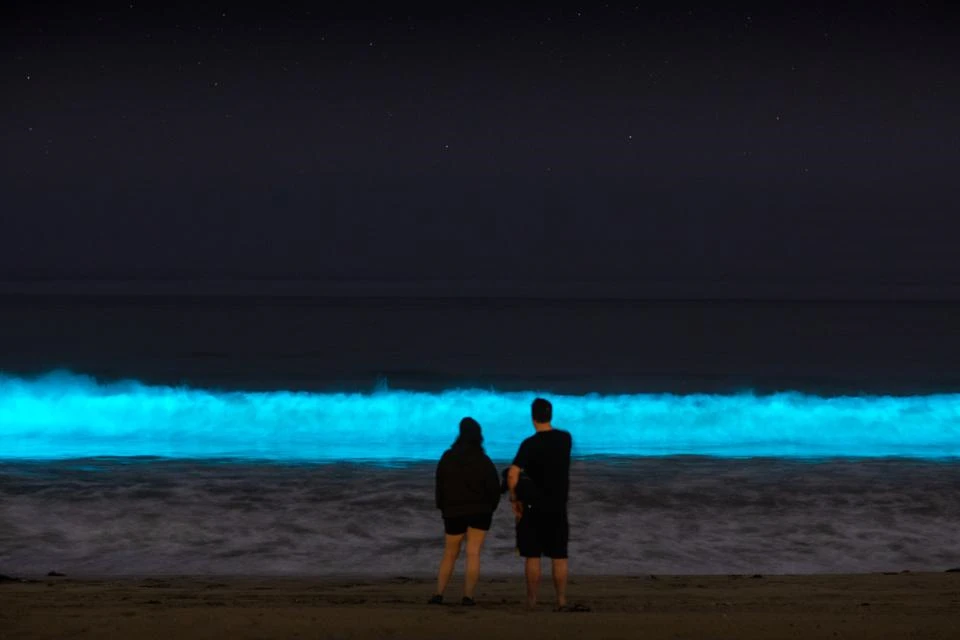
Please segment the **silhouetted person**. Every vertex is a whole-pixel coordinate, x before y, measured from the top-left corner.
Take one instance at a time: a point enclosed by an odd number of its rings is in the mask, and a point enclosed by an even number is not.
[[[572,438],[569,432],[552,427],[552,404],[545,399],[537,398],[532,402],[531,411],[535,434],[523,440],[508,472],[508,484],[513,510],[517,520],[516,531],[518,552],[525,560],[525,571],[528,608],[536,605],[541,572],[541,556],[552,558],[552,573],[558,608],[566,608],[566,588],[568,572],[568,548],[569,529],[567,517],[567,505],[569,489],[569,473]],[[517,492],[522,473],[524,477],[524,490]]]
[[[479,577],[480,553],[486,533],[491,526],[492,516],[500,500],[501,484],[496,468],[483,449],[481,427],[474,418],[466,417],[460,421],[458,438],[442,456],[436,471],[436,507],[442,511],[445,533],[445,551],[439,568],[436,593],[430,600],[430,604],[441,604],[446,586],[453,572],[464,537],[466,537],[466,566],[463,605],[474,605],[474,590]]]

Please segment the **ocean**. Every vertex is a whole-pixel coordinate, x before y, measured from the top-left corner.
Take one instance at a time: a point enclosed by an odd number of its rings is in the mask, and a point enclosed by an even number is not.
[[[459,417],[472,414],[483,426],[488,452],[502,469],[531,429],[527,411],[536,394],[554,400],[556,426],[570,430],[575,441],[570,510],[572,571],[592,574],[937,571],[960,566],[960,386],[960,304],[943,302],[659,301],[461,298],[266,296],[18,296],[0,296],[0,573],[30,575],[55,570],[73,575],[171,574],[430,575],[439,563],[443,527],[431,500],[434,462],[454,438]],[[485,573],[518,573],[511,516],[502,504],[484,550]]]

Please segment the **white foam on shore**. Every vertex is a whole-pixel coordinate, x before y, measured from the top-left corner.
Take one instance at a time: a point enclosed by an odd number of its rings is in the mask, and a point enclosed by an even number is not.
[[[428,575],[435,571],[443,546],[442,523],[433,503],[433,465],[281,464],[145,459],[90,459],[40,462],[0,462],[0,568],[7,574],[38,575],[53,569],[73,575],[214,574],[334,575],[356,573],[375,575]],[[955,566],[960,555],[960,463],[902,459],[801,461],[780,459],[745,460],[682,457],[576,461],[571,477],[571,567],[578,574],[845,573],[880,571],[939,571]],[[496,515],[483,555],[484,574],[517,573],[512,517],[504,503]]]

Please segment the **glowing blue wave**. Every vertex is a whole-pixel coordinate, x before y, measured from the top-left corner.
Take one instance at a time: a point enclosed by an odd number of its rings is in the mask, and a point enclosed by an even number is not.
[[[136,382],[104,384],[73,374],[52,374],[35,380],[0,376],[0,458],[56,458],[92,456],[241,457],[288,460],[365,460],[436,459],[454,438],[460,417],[471,414],[483,425],[488,453],[497,460],[511,459],[520,440],[530,434],[529,405],[535,393],[502,393],[480,390],[452,390],[439,393],[384,391],[367,394],[323,394],[300,392],[214,392],[197,389],[146,386]],[[573,432],[576,455],[675,455],[814,457],[823,456],[900,456],[938,458],[960,456],[960,395],[825,398],[794,393],[771,395],[689,395],[553,396],[555,425]]]

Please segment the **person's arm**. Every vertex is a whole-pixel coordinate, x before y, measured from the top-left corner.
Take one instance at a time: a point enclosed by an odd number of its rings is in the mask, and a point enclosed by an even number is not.
[[[519,477],[521,472],[521,468],[515,464],[513,464],[508,468],[507,483],[511,502],[516,501],[516,488],[519,481]]]
[[[521,468],[514,464],[509,468],[507,480],[512,510],[517,520],[522,517],[523,509],[523,505],[517,498],[516,493],[516,489],[521,471]]]
[[[442,499],[441,476],[441,468],[443,464],[443,459],[442,457],[437,466],[435,474],[435,504],[437,509],[442,509]]]
[[[492,506],[492,510],[495,511],[499,504],[501,492],[500,489],[500,481],[499,474],[495,465],[488,457],[487,459],[488,471],[486,481],[486,492],[490,499]]]
[[[523,505],[517,498],[516,491],[520,476],[526,462],[527,456],[527,451],[526,440],[521,445],[508,471],[507,482],[512,508],[515,516],[518,520],[522,517]]]

